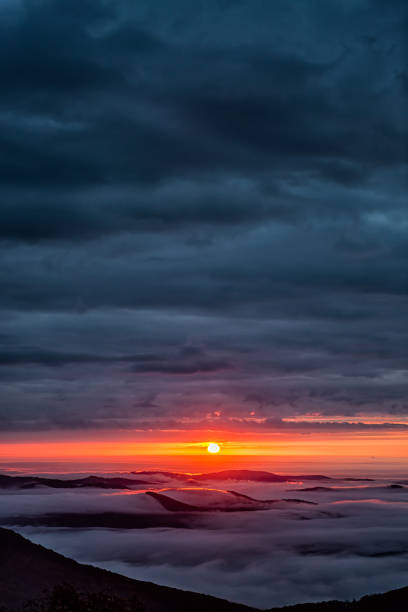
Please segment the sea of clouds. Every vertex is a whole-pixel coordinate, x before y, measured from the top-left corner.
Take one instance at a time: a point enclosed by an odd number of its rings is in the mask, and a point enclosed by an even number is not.
[[[147,528],[126,529],[120,528],[120,513],[159,516],[170,513],[155,499],[146,494],[146,488],[133,491],[110,491],[94,489],[66,490],[42,488],[18,491],[1,491],[0,521],[34,541],[79,561],[89,563],[139,579],[210,594],[262,608],[309,601],[356,598],[365,594],[405,586],[408,582],[408,488],[390,488],[391,481],[361,482],[332,481],[324,484],[329,490],[301,491],[322,482],[264,483],[226,481],[206,484],[202,489],[177,487],[172,482],[167,489],[162,484],[149,487],[179,501],[196,504],[208,510],[200,513],[184,513],[182,526],[169,527],[155,526]],[[47,525],[47,516],[100,513],[113,512],[119,517],[116,528],[73,528],[62,518],[58,527]],[[230,490],[265,500],[292,498],[314,501],[317,505],[287,503],[272,505],[267,509],[235,512],[228,511],[236,501]],[[13,517],[35,517],[24,525],[12,525]]]

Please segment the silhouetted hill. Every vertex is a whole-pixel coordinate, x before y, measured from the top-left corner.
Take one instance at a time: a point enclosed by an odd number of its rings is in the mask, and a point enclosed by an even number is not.
[[[200,474],[197,478],[201,480],[229,480],[244,481],[267,482],[286,482],[294,480],[330,480],[329,477],[322,475],[280,475],[266,471],[250,470],[225,470],[217,472]]]
[[[296,489],[292,489],[292,490],[297,491],[310,492],[329,491],[333,491],[337,490],[331,487],[317,486],[314,487],[309,487]]]
[[[146,494],[157,501],[167,510],[171,512],[212,512],[216,511],[227,512],[235,512],[254,511],[271,507],[285,503],[289,505],[294,504],[317,505],[313,502],[289,498],[268,500],[256,499],[246,495],[233,491],[225,491],[225,497],[229,496],[243,502],[242,505],[239,503],[232,506],[231,499],[224,500],[224,505],[219,504],[215,506],[193,505],[177,500],[168,495],[147,490]],[[207,493],[205,490],[203,492],[205,496]],[[205,503],[205,497],[201,500]]]
[[[252,470],[225,470],[216,472],[195,474],[185,474],[176,472],[160,471],[144,471],[134,471],[133,474],[140,476],[161,476],[169,479],[186,481],[187,480],[198,482],[210,480],[221,481],[229,480],[242,481],[267,482],[289,482],[295,480],[332,480],[330,477],[322,475],[280,475],[266,471]]]
[[[332,601],[323,602],[312,604],[301,604],[270,609],[268,612],[406,612],[408,609],[408,587],[394,590],[385,593],[365,596],[357,601],[350,602]]]
[[[154,476],[166,479],[198,483],[209,480],[222,481],[227,480],[277,483],[298,480],[332,480],[328,477],[321,475],[279,475],[265,471],[247,470],[226,470],[218,472],[197,474],[192,475],[174,472],[160,471],[140,471],[131,473],[142,477],[142,479],[119,477],[88,476],[82,478],[70,479],[50,478],[34,476],[13,476],[0,474],[0,489],[31,489],[41,487],[46,487],[62,489],[71,489],[88,487],[106,489],[131,489],[140,485],[147,485],[157,484],[154,480]]]
[[[84,593],[110,592],[123,598],[137,597],[143,605],[146,612],[165,612],[181,610],[199,612],[249,612],[254,609],[239,604],[235,604],[213,597],[160,586],[147,582],[133,580],[120,575],[87,565],[80,564],[59,554],[33,543],[12,531],[0,528],[0,610],[3,605],[8,612],[20,612],[26,600],[41,598],[46,590],[52,590],[56,585],[67,583]]]
[[[113,477],[109,478],[98,476],[90,476],[78,479],[67,479],[67,480],[52,478],[45,478],[33,476],[18,476],[0,475],[0,488],[7,489],[30,489],[39,487],[62,488],[60,489],[73,488],[82,488],[87,487],[107,489],[130,489],[134,486],[152,484],[142,480],[120,477]]]

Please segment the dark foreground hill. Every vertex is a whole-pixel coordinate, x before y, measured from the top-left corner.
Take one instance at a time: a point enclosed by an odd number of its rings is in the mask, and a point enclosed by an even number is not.
[[[27,600],[47,601],[44,592],[51,592],[57,585],[69,584],[79,593],[110,593],[113,599],[117,596],[122,601],[137,601],[136,608],[130,607],[126,609],[144,612],[171,612],[175,611],[198,612],[260,612],[252,608],[213,597],[161,586],[146,582],[129,579],[123,576],[87,565],[80,564],[59,554],[33,543],[12,531],[0,528],[0,610],[8,612],[22,612]],[[303,604],[281,608],[272,608],[270,612],[406,612],[408,608],[408,587],[381,594],[364,597],[358,601],[350,602],[333,601],[311,604]],[[103,598],[85,598],[83,600],[87,612],[117,611],[125,608],[102,606]],[[66,607],[54,607],[40,603],[28,609],[40,612],[55,612],[56,609],[77,612],[80,608]]]
[[[0,606],[8,612],[20,612],[26,600],[42,598],[45,590],[51,590],[57,585],[68,583],[83,593],[109,592],[122,598],[138,598],[144,612],[192,611],[197,612],[250,612],[255,609],[238,604],[234,604],[213,597],[160,586],[151,583],[129,579],[123,576],[90,566],[81,564],[33,543],[12,531],[0,528]]]
[[[380,594],[366,596],[357,601],[349,602],[331,601],[312,604],[302,604],[280,608],[273,608],[267,612],[406,612],[408,609],[408,587],[399,589]]]

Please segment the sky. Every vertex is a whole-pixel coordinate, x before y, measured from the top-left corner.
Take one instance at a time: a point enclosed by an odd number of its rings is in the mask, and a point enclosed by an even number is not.
[[[408,436],[407,214],[407,138],[406,3],[401,0],[240,0],[174,1],[0,0],[1,159],[0,172],[0,458],[152,454],[200,454],[209,440],[219,441],[225,454],[406,456]]]

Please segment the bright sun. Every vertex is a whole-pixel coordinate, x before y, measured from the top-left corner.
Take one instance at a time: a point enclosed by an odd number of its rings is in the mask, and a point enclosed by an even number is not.
[[[209,443],[207,447],[207,451],[210,453],[218,453],[220,450],[220,446],[217,444],[212,442],[210,443]]]

